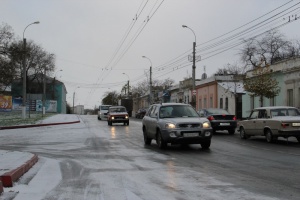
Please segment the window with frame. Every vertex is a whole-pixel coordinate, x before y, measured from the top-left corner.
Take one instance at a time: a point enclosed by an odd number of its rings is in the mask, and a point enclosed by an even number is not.
[[[223,98],[220,98],[220,106],[219,106],[222,110],[223,108]]]
[[[199,99],[199,109],[202,109],[202,99]]]
[[[288,89],[287,92],[287,105],[290,106],[294,106],[293,97],[293,89]]]
[[[207,108],[207,100],[208,99],[204,98],[204,108]]]
[[[228,110],[228,105],[229,101],[228,103],[228,97],[226,97],[225,100],[225,110]]]
[[[210,106],[212,109],[213,105],[213,99],[214,98],[210,97]]]

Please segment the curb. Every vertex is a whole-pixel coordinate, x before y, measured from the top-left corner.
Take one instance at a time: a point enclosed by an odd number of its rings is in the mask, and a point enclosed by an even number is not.
[[[52,123],[44,124],[40,124],[26,125],[14,126],[0,127],[0,130],[10,129],[25,128],[30,128],[44,126],[59,125],[67,124],[80,123],[80,121],[74,121],[72,122],[66,122]]]
[[[0,182],[2,182],[3,187],[13,187],[13,182],[15,182],[17,180],[29,170],[38,160],[38,156],[34,154],[34,156],[24,164],[17,168],[0,176]],[[1,185],[0,187],[0,194],[1,192]]]

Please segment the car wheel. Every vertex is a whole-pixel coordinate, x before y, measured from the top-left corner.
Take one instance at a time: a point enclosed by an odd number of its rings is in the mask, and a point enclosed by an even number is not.
[[[150,145],[152,140],[151,138],[148,138],[146,130],[146,128],[143,128],[144,144],[146,145]]]
[[[235,133],[235,129],[229,129],[228,132],[231,136],[232,135]]]
[[[110,123],[111,122],[107,121],[107,124],[110,125]]]
[[[98,120],[102,120],[101,119],[98,115]]]
[[[167,146],[167,144],[163,139],[160,131],[157,132],[156,140],[157,144],[160,149],[165,149]]]
[[[274,139],[273,136],[272,132],[270,132],[272,131],[268,129],[267,131],[266,129],[265,137],[266,135],[266,139],[268,143],[272,143]]]
[[[240,130],[240,138],[243,139],[248,139],[250,136],[247,135],[244,129],[244,128],[241,127]]]
[[[207,140],[202,142],[201,141],[201,145],[202,149],[209,149],[211,144],[211,140]]]

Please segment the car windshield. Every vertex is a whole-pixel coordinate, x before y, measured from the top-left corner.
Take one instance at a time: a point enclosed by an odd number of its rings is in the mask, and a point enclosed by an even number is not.
[[[198,113],[190,106],[186,105],[171,105],[169,106],[163,106],[160,108],[159,117],[162,118],[170,118],[187,117],[199,117]]]
[[[126,112],[126,109],[124,108],[110,108],[109,111],[113,113],[114,112]]]
[[[100,109],[103,110],[108,110],[110,106],[100,106]]]
[[[293,108],[284,108],[280,109],[275,109],[271,110],[271,113],[272,117],[285,116],[300,116],[300,114],[298,110]]]

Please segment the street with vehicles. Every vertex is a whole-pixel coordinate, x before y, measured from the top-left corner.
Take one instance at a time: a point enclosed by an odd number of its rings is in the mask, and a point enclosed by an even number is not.
[[[124,126],[121,122],[108,127],[106,121],[98,120],[96,115],[81,115],[79,123],[16,129],[0,130],[0,151],[6,151],[29,152],[39,156],[39,161],[10,188],[5,188],[0,199],[104,199],[132,199],[136,200],[173,199],[258,199],[269,200],[286,199],[295,200],[299,198],[300,156],[300,146],[295,137],[287,140],[280,138],[274,143],[267,143],[264,137],[251,137],[251,140],[242,140],[237,132],[231,136],[225,131],[218,131],[212,136],[210,149],[204,149],[198,144],[182,145],[169,145],[163,150],[158,148],[154,139],[150,145],[144,145],[142,119],[130,118],[130,126]]]

